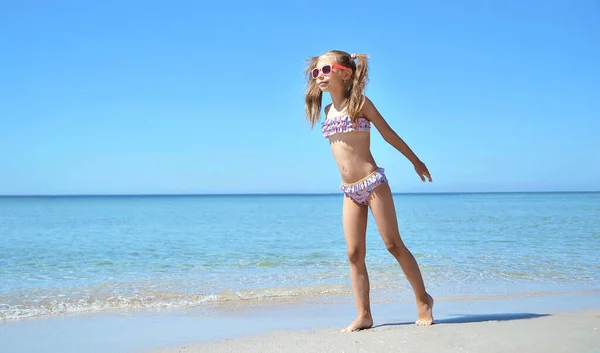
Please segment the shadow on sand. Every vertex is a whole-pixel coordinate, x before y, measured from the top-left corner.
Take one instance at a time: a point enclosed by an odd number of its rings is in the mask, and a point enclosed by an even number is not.
[[[440,319],[435,319],[435,324],[453,324],[476,323],[494,321],[508,321],[530,319],[539,318],[551,315],[547,314],[519,313],[507,313],[503,314],[493,314],[471,315],[457,315],[453,317]],[[373,326],[372,328],[391,326],[410,325],[414,325],[414,322],[400,322],[396,323],[387,323]]]

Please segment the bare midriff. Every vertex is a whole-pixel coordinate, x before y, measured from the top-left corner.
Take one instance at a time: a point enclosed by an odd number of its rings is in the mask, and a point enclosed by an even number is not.
[[[342,182],[348,184],[359,182],[377,169],[376,163],[370,151],[370,136],[369,132],[348,132],[329,136],[329,140],[332,152],[340,171]]]

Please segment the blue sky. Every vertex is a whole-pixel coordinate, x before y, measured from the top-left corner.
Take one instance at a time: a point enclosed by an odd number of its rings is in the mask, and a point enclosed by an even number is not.
[[[318,125],[313,131],[304,119],[304,60],[333,48],[371,55],[368,94],[390,124],[428,166],[435,182],[423,184],[407,161],[373,130],[372,147],[377,163],[386,169],[393,192],[523,191],[600,190],[600,64],[600,3],[592,0],[575,1],[479,1],[375,2],[366,7],[364,1],[327,2],[237,1],[202,2],[186,1],[4,1],[0,6],[0,140],[0,194],[75,194],[337,192],[340,178],[327,142],[321,137]]]

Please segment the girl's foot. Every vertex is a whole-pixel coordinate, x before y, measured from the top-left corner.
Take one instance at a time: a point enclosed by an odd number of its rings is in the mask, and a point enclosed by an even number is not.
[[[360,316],[353,321],[347,328],[341,330],[341,332],[343,332],[348,333],[370,328],[373,326],[373,320],[371,316],[369,315],[370,316],[362,317]]]
[[[433,324],[434,320],[432,310],[434,303],[434,299],[427,293],[428,302],[417,302],[418,320],[414,323],[418,326],[428,326]]]

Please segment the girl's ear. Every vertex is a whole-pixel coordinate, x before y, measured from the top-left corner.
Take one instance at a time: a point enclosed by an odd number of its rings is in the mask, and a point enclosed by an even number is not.
[[[348,81],[348,80],[352,79],[354,73],[352,69],[348,69],[343,71],[343,78],[344,82]]]

